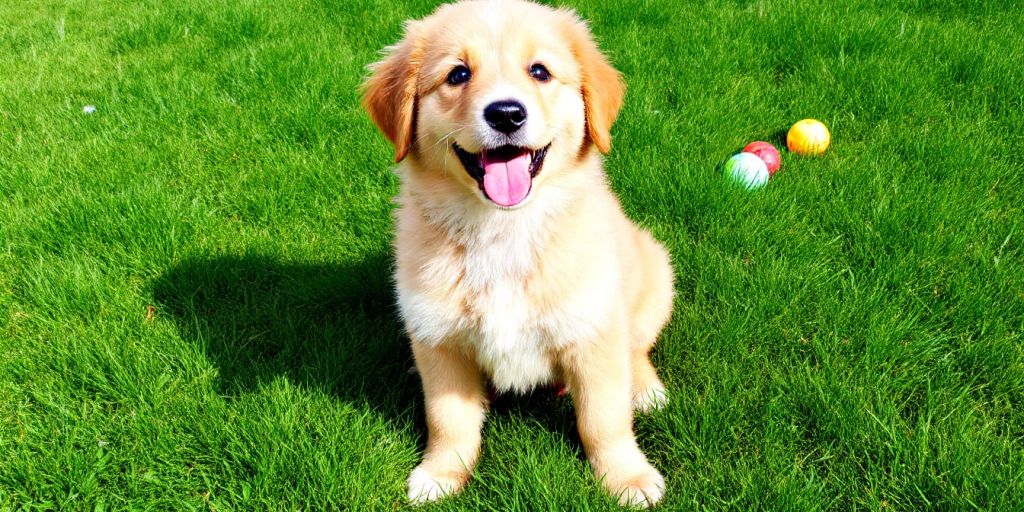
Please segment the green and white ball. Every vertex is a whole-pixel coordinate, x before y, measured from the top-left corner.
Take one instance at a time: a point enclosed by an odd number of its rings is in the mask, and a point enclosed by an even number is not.
[[[731,157],[725,164],[724,173],[726,177],[742,185],[749,190],[754,190],[762,187],[768,182],[769,176],[769,172],[767,166],[763,160],[753,153],[745,152],[741,152]]]

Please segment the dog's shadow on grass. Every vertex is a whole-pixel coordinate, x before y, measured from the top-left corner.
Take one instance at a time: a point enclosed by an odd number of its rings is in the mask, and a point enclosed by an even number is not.
[[[396,315],[390,278],[391,261],[383,254],[358,261],[332,264],[283,263],[264,256],[234,256],[185,260],[154,281],[153,290],[160,314],[168,315],[177,323],[181,337],[197,344],[218,370],[218,391],[227,397],[255,390],[282,375],[300,387],[322,391],[349,402],[363,404],[391,419],[415,422],[412,409],[420,402],[417,378],[408,372],[413,360]]]
[[[187,260],[170,269],[152,284],[159,313],[173,318],[183,339],[195,343],[218,369],[218,393],[230,397],[257,390],[282,376],[302,388],[321,391],[374,412],[399,424],[412,425],[421,435],[420,446],[425,442],[425,421],[418,375],[410,371],[414,361],[396,311],[390,274],[392,262],[384,253],[360,261],[331,264],[303,264],[283,263],[264,256],[232,256]],[[569,398],[556,398],[554,389],[544,388],[526,395],[499,395],[491,402],[491,415],[526,418],[564,436],[570,443],[579,444]]]

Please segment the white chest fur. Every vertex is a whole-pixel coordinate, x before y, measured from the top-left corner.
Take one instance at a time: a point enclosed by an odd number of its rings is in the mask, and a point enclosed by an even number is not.
[[[457,344],[473,354],[481,368],[499,390],[525,391],[551,381],[555,376],[554,352],[570,343],[591,341],[607,318],[612,296],[609,289],[616,276],[604,275],[600,278],[578,282],[569,290],[559,290],[559,301],[539,300],[545,290],[527,289],[527,282],[537,270],[537,253],[546,242],[542,219],[526,211],[504,212],[491,210],[485,213],[491,217],[459,231],[462,247],[456,256],[444,250],[426,260],[413,283],[396,280],[400,311],[410,335],[417,342],[432,345],[447,343]]]

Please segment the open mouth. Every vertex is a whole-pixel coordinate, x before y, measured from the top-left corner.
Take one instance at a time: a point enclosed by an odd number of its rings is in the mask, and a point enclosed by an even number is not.
[[[521,203],[528,197],[532,187],[532,181],[541,171],[545,157],[550,145],[537,150],[516,146],[507,145],[485,150],[478,154],[472,154],[453,143],[453,149],[469,175],[475,179],[484,195],[492,202],[503,207],[514,207]]]

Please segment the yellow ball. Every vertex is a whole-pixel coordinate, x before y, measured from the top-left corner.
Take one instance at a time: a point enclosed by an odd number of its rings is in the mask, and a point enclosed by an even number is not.
[[[812,119],[803,119],[792,126],[787,135],[787,147],[792,152],[803,155],[820,155],[826,151],[830,144],[831,138],[828,128],[822,122]]]

